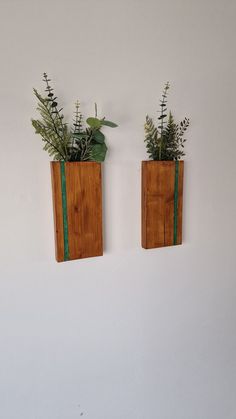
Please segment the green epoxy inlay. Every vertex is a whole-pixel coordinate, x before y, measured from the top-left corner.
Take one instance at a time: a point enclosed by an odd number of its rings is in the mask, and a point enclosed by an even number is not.
[[[179,170],[179,161],[175,161],[175,175],[174,194],[174,231],[173,244],[176,245],[177,243],[177,238],[178,220],[178,188]]]
[[[68,232],[68,228],[67,209],[66,188],[66,183],[65,168],[65,164],[64,162],[60,162],[61,176],[61,181],[62,201],[63,219],[63,223],[64,243],[64,261],[69,260],[69,251]]]

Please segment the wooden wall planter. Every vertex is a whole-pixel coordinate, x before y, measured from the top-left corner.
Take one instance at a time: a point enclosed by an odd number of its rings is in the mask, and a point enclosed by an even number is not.
[[[58,262],[103,255],[102,223],[102,197],[101,174],[101,164],[94,162],[51,162],[52,193],[53,199],[55,238],[55,247],[56,259]]]
[[[166,246],[177,245],[182,243],[182,216],[183,194],[183,183],[184,161],[143,161],[142,164],[142,247],[146,249],[161,247]]]

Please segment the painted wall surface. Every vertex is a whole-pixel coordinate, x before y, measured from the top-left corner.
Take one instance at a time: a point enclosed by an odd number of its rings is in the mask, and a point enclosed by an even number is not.
[[[156,0],[50,0],[0,0],[0,34],[1,56],[0,99],[1,137],[0,164],[0,186],[1,194],[0,219],[0,419],[75,419],[81,417],[93,419],[236,419],[236,259],[235,255],[236,213],[236,150],[235,129],[236,3],[232,0],[178,0],[167,2]],[[109,151],[103,172],[105,236],[105,257],[58,264],[54,261],[54,245],[49,157],[42,149],[40,137],[36,137],[29,121],[36,113],[32,87],[43,88],[42,74],[45,70],[51,76],[66,117],[70,118],[76,98],[80,99],[84,114],[88,116],[94,112],[93,102],[98,102],[99,112],[120,125],[116,130],[106,129]],[[184,211],[184,245],[147,251],[140,247],[140,161],[147,158],[143,138],[143,125],[146,113],[155,118],[162,87],[168,79],[171,84],[169,104],[177,120],[189,115],[191,121],[186,148]]]

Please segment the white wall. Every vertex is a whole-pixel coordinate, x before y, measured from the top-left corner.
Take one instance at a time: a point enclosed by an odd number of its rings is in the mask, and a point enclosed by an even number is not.
[[[81,417],[96,419],[236,419],[235,389],[236,381],[236,288],[235,237],[236,233],[235,160],[235,68],[236,62],[235,35],[236,3],[232,0],[179,0],[166,2],[158,0],[50,0],[0,0],[1,76],[0,80],[1,122],[0,179],[1,184],[0,229],[1,278],[0,283],[0,419],[73,419]],[[42,88],[41,75],[45,70],[51,76],[67,117],[71,114],[75,100],[80,98],[85,116],[93,113],[93,102],[97,101],[101,114],[120,124],[117,130],[106,129],[109,151],[104,169],[105,257],[57,264],[54,260],[54,246],[49,159],[30,124],[30,118],[36,115],[32,87]],[[143,141],[143,122],[147,112],[154,117],[163,85],[168,79],[171,84],[169,104],[177,119],[189,115],[191,122],[186,149],[184,216],[184,246],[144,251],[140,245],[140,161],[147,158]]]

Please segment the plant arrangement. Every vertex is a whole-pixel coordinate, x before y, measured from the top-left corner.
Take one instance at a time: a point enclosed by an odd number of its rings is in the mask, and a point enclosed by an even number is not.
[[[165,85],[160,102],[160,108],[157,128],[152,119],[147,114],[146,118],[146,122],[144,126],[145,132],[145,140],[148,156],[153,160],[168,160],[166,161],[178,160],[186,154],[183,151],[186,140],[184,137],[185,132],[189,125],[189,118],[184,118],[179,124],[175,122],[171,112],[167,113],[167,94],[170,86],[168,81]]]
[[[38,100],[38,104],[37,109],[40,113],[41,119],[32,119],[32,124],[35,129],[36,134],[40,134],[44,144],[44,148],[54,160],[59,161],[71,162],[78,161],[90,161],[101,162],[105,160],[107,149],[105,141],[105,137],[102,131],[103,126],[116,127],[118,125],[104,118],[99,119],[97,116],[97,106],[95,103],[95,116],[86,119],[87,127],[83,123],[83,117],[80,111],[80,104],[78,100],[75,105],[75,114],[72,128],[69,128],[67,123],[64,121],[63,108],[59,107],[53,88],[48,84],[51,82],[46,73],[43,73],[43,80],[46,86],[45,88],[46,96],[44,97],[35,89],[33,89],[34,94]]]

